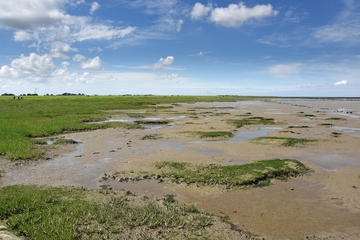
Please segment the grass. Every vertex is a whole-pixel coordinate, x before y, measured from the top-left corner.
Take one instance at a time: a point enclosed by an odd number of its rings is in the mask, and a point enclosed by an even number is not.
[[[42,188],[31,186],[10,186],[0,189],[0,220],[6,220],[10,230],[19,236],[29,239],[163,239],[184,234],[189,237],[195,237],[203,232],[207,227],[211,227],[213,220],[212,216],[199,211],[196,206],[192,204],[188,205],[180,204],[175,200],[174,195],[166,195],[162,198],[151,200],[140,200],[127,191],[120,192],[105,190],[101,194],[82,189]]]
[[[172,122],[173,121],[167,120],[135,120],[137,121],[133,121],[137,124],[152,124],[157,125],[168,124]]]
[[[285,147],[293,147],[297,145],[303,145],[307,143],[317,142],[317,140],[315,139],[296,138],[291,138],[277,137],[262,137],[251,140],[251,142],[261,144],[278,144]]]
[[[192,135],[199,136],[197,137],[204,138],[229,138],[233,136],[233,133],[228,131],[198,131],[194,132],[183,132],[186,133],[190,133]]]
[[[237,119],[233,119],[227,120],[228,123],[236,127],[237,128],[239,128],[245,125],[273,125],[277,124],[274,120],[273,118],[255,117],[247,117],[249,118]]]
[[[194,165],[184,162],[168,162],[168,161],[156,163],[156,168],[162,171],[153,177],[153,178],[163,181],[180,184],[181,183],[201,185],[209,185],[213,186],[217,185],[224,186],[228,189],[236,187],[251,186],[265,186],[269,185],[271,179],[276,178],[285,179],[291,177],[295,177],[308,171],[309,169],[304,166],[301,162],[291,159],[273,159],[269,160],[264,160],[242,165],[224,166]]]
[[[338,132],[333,132],[332,131],[331,136],[337,138],[341,136],[343,134]]]
[[[146,134],[148,135],[144,135],[141,139],[142,140],[155,140],[163,138],[158,134]]]
[[[155,110],[160,111],[162,108],[157,107],[156,104],[170,104],[176,102],[209,102],[213,101],[228,102],[242,100],[250,97],[228,96],[48,96],[26,97],[20,101],[14,101],[12,97],[6,96],[0,96],[0,131],[1,135],[0,142],[0,154],[10,160],[23,159],[34,159],[39,158],[43,155],[43,151],[35,148],[33,138],[42,138],[70,132],[83,131],[87,131],[104,128],[137,128],[141,126],[134,124],[129,124],[118,122],[109,122],[101,124],[87,124],[90,122],[102,121],[107,119],[111,111],[116,110]]]
[[[332,118],[327,118],[324,120],[330,120],[341,121],[345,121],[348,119],[337,117],[330,117]]]
[[[309,126],[303,125],[299,126],[288,126],[288,128],[309,128]]]

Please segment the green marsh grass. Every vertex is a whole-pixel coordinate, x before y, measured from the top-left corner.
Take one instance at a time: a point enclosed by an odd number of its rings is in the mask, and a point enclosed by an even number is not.
[[[168,161],[156,163],[156,168],[162,171],[155,177],[164,181],[174,183],[180,183],[216,186],[214,185],[226,186],[226,188],[240,187],[252,185],[265,186],[270,184],[270,180],[274,178],[285,179],[291,177],[295,177],[305,173],[310,170],[299,161],[291,159],[269,159],[241,165],[225,166],[194,165],[184,162],[168,162]]]
[[[318,141],[315,139],[296,138],[292,138],[276,137],[260,137],[252,140],[251,141],[251,142],[261,144],[278,144],[285,147],[293,147],[299,145],[303,145],[307,143],[311,143],[316,142]]]
[[[255,115],[255,117],[251,117],[239,119],[231,119],[226,121],[231,125],[236,126],[234,127],[239,128],[245,125],[273,125],[277,124],[273,118],[256,117]]]
[[[116,122],[109,122],[101,124],[88,124],[89,122],[102,121],[108,118],[109,111],[116,110],[162,110],[155,105],[165,103],[170,104],[176,102],[187,102],[189,103],[198,102],[224,101],[228,102],[246,99],[236,96],[50,96],[24,97],[24,99],[19,101],[15,100],[11,97],[2,96],[0,99],[0,154],[11,160],[40,158],[43,154],[42,150],[35,149],[32,138],[47,137],[69,132],[82,131],[87,131],[104,128],[114,128],[118,127],[127,128],[136,128],[140,126]]]
[[[189,236],[195,236],[205,228],[211,226],[214,218],[210,215],[199,211],[195,205],[178,204],[173,195],[166,195],[161,199],[133,202],[136,198],[127,193],[104,190],[102,194],[77,188],[43,188],[32,186],[9,186],[0,189],[0,219],[7,221],[10,230],[19,236],[31,239],[137,239],[137,235],[142,232],[147,232],[157,239],[164,239],[168,237],[185,233]]]
[[[344,121],[348,120],[345,118],[335,117],[330,117],[332,118],[327,118],[324,120],[329,120],[340,121]]]
[[[183,132],[186,133],[197,136],[201,138],[228,138],[233,137],[233,133],[228,131],[198,131],[194,132]]]

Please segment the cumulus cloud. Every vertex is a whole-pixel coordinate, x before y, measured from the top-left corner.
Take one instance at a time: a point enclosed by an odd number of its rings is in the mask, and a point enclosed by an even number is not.
[[[347,85],[348,81],[346,80],[342,80],[337,82],[336,82],[332,85],[336,86]]]
[[[100,6],[97,2],[93,2],[91,5],[90,13],[91,15],[97,10],[101,7]]]
[[[200,3],[196,3],[190,15],[193,20],[199,19],[210,14],[209,19],[210,21],[223,26],[228,27],[239,27],[243,25],[247,21],[252,19],[261,20],[268,17],[272,17],[277,15],[278,11],[274,10],[271,4],[263,5],[257,5],[251,8],[246,6],[242,1],[238,4],[231,4],[224,8],[213,8],[211,4],[209,4],[206,6]]]
[[[52,45],[50,52],[50,55],[55,58],[60,58],[65,59],[69,58],[67,55],[67,54],[72,51],[75,52],[78,50],[76,48],[72,48],[69,44],[60,42],[53,42]]]
[[[164,68],[164,67],[172,64],[174,60],[174,57],[173,56],[169,56],[165,58],[160,58],[159,61],[152,65],[152,69],[160,69]]]
[[[73,58],[72,60],[75,62],[81,62],[86,60],[86,57],[80,54],[76,54]]]
[[[206,6],[200,3],[195,3],[193,9],[190,14],[191,18],[191,19],[196,20],[200,19],[205,16],[207,16],[209,12],[213,9],[211,4],[209,4]]]
[[[25,41],[32,40],[32,38],[27,32],[23,31],[16,31],[14,34],[14,40],[17,41]]]
[[[296,74],[298,73],[301,66],[301,64],[297,63],[293,63],[295,64],[280,64],[272,66],[268,69],[270,73],[279,76],[286,76]]]
[[[60,21],[68,17],[62,9],[66,1],[64,0],[12,0],[10,1],[0,1],[0,27],[8,28],[12,28],[21,30],[32,29],[38,26],[46,25],[55,23]]]
[[[56,67],[50,55],[47,54],[43,55],[38,55],[35,53],[31,53],[28,57],[21,54],[20,58],[15,59],[11,62],[10,66],[6,65],[1,67],[0,73],[0,77],[10,77],[14,78],[21,77],[25,77],[31,75],[35,77],[35,78],[47,76],[51,75],[54,70],[56,70]]]
[[[84,69],[92,70],[96,70],[100,69],[102,65],[102,61],[101,61],[100,57],[96,56],[98,57],[92,58],[94,59],[89,59],[85,61],[84,60],[81,64],[81,68]]]

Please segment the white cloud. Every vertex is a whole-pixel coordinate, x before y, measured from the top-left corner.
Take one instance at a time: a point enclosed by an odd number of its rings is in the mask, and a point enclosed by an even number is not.
[[[100,52],[102,51],[102,48],[98,47],[92,47],[94,48],[89,48],[88,51],[91,52],[95,51]]]
[[[10,1],[0,1],[0,27],[9,28],[19,29],[21,30],[32,29],[38,26],[53,24],[62,20],[68,17],[62,9],[64,5],[67,1],[65,0],[12,0]]]
[[[101,61],[100,57],[96,56],[98,57],[92,58],[94,59],[89,59],[85,61],[84,60],[81,64],[81,68],[83,69],[96,70],[100,69],[102,65],[102,61]]]
[[[130,27],[130,26],[123,28],[114,27],[102,24],[92,24],[89,18],[83,17],[73,17],[67,21],[64,21],[64,23],[70,26],[71,30],[70,37],[69,35],[71,41],[77,41],[94,40],[98,40],[102,39],[109,40],[118,38],[122,38],[131,33],[135,31],[136,27]],[[53,32],[57,29],[52,29]]]
[[[64,76],[68,74],[68,68],[70,65],[70,63],[68,62],[62,62],[62,68],[55,70],[53,74],[55,76]]]
[[[14,34],[14,40],[17,41],[25,41],[32,40],[32,38],[27,32],[23,31],[16,31]]]
[[[53,42],[52,45],[50,52],[50,55],[55,58],[60,58],[65,59],[69,58],[67,55],[67,54],[72,51],[75,52],[78,50],[76,48],[72,48],[69,44],[60,42]]]
[[[169,56],[165,58],[160,58],[160,59],[157,63],[153,64],[152,68],[155,69],[160,69],[164,68],[164,67],[172,64],[174,60],[174,57],[173,56]]]
[[[257,5],[252,8],[246,7],[244,3],[240,2],[238,5],[234,4],[230,4],[227,8],[215,8],[211,13],[210,20],[217,24],[222,25],[226,27],[239,27],[243,25],[243,23],[251,19],[262,20],[263,18],[275,16],[278,14],[278,11],[274,10],[271,4],[265,5]]]
[[[97,10],[101,7],[100,6],[97,2],[93,2],[91,5],[90,13],[91,15]]]
[[[86,57],[80,54],[77,54],[73,57],[73,61],[76,62],[81,62],[86,60]]]
[[[336,82],[333,84],[334,86],[347,85],[348,83],[348,81],[346,80],[343,80]]]
[[[247,21],[252,19],[261,20],[268,17],[272,17],[277,15],[278,11],[274,10],[271,4],[265,5],[257,5],[252,8],[246,7],[244,3],[240,2],[239,4],[231,4],[226,8],[213,8],[211,4],[209,4],[206,6],[200,3],[195,4],[192,11],[190,15],[193,20],[197,20],[209,15],[210,12],[209,20],[217,24],[227,27],[239,27],[243,25]]]
[[[47,54],[43,55],[38,55],[35,53],[31,53],[28,57],[21,55],[19,59],[14,59],[11,63],[10,67],[6,65],[1,67],[0,73],[0,77],[10,77],[14,78],[31,76],[33,80],[34,79],[38,79],[46,76],[50,76],[55,69],[56,71],[56,67],[50,55]]]
[[[282,76],[284,77],[290,75],[296,74],[298,73],[301,66],[301,64],[299,63],[296,63],[292,64],[280,64],[269,67],[268,71],[272,74],[278,76]]]
[[[184,22],[181,18],[177,23],[177,32],[180,32],[183,24]]]
[[[213,9],[211,4],[209,4],[206,6],[202,4],[197,2],[194,6],[193,9],[190,14],[191,18],[191,19],[196,20],[200,19],[205,16],[207,16],[209,12]]]

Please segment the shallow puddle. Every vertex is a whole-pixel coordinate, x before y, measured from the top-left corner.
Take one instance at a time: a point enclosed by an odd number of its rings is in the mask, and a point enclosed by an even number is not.
[[[261,127],[256,131],[245,131],[236,133],[236,135],[232,138],[226,141],[221,141],[224,142],[239,142],[246,141],[257,138],[261,137],[265,137],[271,131],[276,130],[280,130],[283,128],[277,127]]]
[[[360,164],[360,159],[357,159],[344,154],[336,154],[332,153],[326,154],[328,153],[324,153],[320,154],[314,154],[310,156],[296,156],[295,158],[301,161],[307,161],[312,163],[329,171],[334,171],[338,170],[342,168],[348,167],[353,165]]]
[[[3,186],[7,185],[28,184],[33,184],[66,185],[80,185],[89,188],[95,188],[98,183],[98,177],[111,170],[108,164],[112,159],[110,158],[103,158],[96,161],[98,162],[90,164],[82,162],[79,159],[82,153],[83,144],[79,144],[74,152],[63,155],[54,159],[21,169],[8,172],[7,171],[1,180]]]

